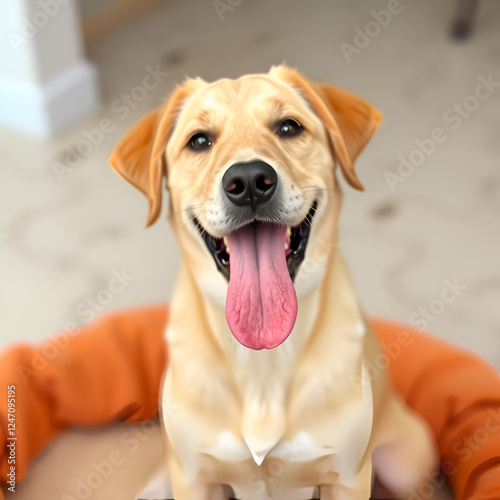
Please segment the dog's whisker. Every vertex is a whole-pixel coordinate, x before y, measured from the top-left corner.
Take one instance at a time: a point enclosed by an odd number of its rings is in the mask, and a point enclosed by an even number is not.
[[[309,193],[314,192],[318,193],[319,192],[335,192],[335,189],[321,188],[316,187],[312,186],[297,186],[302,189],[303,189],[304,193]]]
[[[202,236],[205,231],[205,228],[200,224],[198,220],[199,216],[205,213],[208,210],[204,209],[194,214],[189,220],[184,223],[184,226],[187,226],[196,219],[198,228],[201,230],[202,234]]]
[[[303,195],[303,199],[306,201],[316,201],[316,197],[312,196],[309,196],[307,193]]]
[[[195,204],[188,207],[184,208],[172,213],[171,215],[175,215],[179,214],[183,212],[189,211],[193,211],[193,213],[195,209],[203,206],[205,204],[203,203],[198,203],[200,204]]]

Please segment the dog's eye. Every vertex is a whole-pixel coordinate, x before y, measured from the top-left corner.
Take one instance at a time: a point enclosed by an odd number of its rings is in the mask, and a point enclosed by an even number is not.
[[[203,133],[197,133],[190,138],[188,144],[189,148],[194,151],[201,151],[207,149],[212,145],[212,141],[209,136]]]
[[[291,137],[299,135],[303,131],[303,127],[296,121],[292,119],[286,119],[278,124],[277,129],[277,134],[282,137]]]

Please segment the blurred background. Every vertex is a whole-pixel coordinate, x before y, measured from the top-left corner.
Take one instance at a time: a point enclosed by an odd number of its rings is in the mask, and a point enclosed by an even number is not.
[[[439,2],[402,0],[357,1],[229,0],[17,0],[1,6],[0,131],[1,180],[0,185],[0,344],[21,340],[38,341],[75,324],[81,325],[110,310],[164,301],[170,298],[180,255],[165,218],[145,231],[147,200],[108,168],[107,156],[128,126],[161,102],[186,75],[210,80],[266,70],[284,61],[312,79],[333,83],[363,96],[384,112],[383,124],[356,164],[366,192],[355,192],[344,184],[346,199],[341,221],[341,242],[366,312],[408,322],[478,352],[500,369],[500,169],[500,1],[443,0]],[[458,4],[471,6],[471,35],[460,40],[451,35]],[[110,291],[110,282],[116,274],[121,275],[121,291]],[[465,26],[455,26],[455,35],[467,35]]]
[[[493,0],[370,0],[161,0],[12,0],[0,6],[0,346],[18,340],[39,341],[61,331],[83,325],[112,310],[169,300],[179,264],[179,253],[165,217],[146,231],[147,201],[108,168],[107,156],[126,129],[162,101],[186,75],[210,80],[269,70],[270,65],[286,62],[312,79],[336,84],[366,98],[384,113],[384,122],[356,164],[366,192],[355,192],[343,183],[346,196],[341,221],[340,240],[364,308],[370,314],[408,322],[476,352],[500,369],[500,2]]]

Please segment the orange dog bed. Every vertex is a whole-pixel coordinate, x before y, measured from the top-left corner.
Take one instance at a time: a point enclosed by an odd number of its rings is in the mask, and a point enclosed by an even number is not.
[[[24,344],[11,346],[0,356],[0,385],[3,395],[0,401],[0,482],[6,488],[14,476],[16,481],[23,479],[29,462],[54,437],[69,425],[93,426],[116,421],[136,422],[156,418],[158,411],[158,398],[161,379],[167,360],[163,331],[168,318],[168,307],[161,305],[136,310],[112,314],[86,327],[76,335],[61,334],[36,347]],[[422,415],[430,425],[441,457],[442,470],[459,500],[500,500],[500,381],[494,369],[479,357],[406,325],[374,318],[370,321],[385,354],[369,369],[373,378],[387,365],[396,389],[409,406]],[[8,387],[14,387],[15,396],[15,475],[11,471],[10,431],[9,424]],[[430,492],[442,482],[442,478],[430,477],[428,483],[422,486]]]

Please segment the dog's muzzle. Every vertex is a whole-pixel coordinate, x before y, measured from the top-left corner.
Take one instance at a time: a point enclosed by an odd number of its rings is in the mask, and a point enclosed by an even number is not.
[[[226,215],[235,226],[221,238],[212,237],[195,216],[193,220],[213,257],[218,269],[229,282],[225,308],[228,325],[236,339],[243,345],[252,349],[272,349],[284,342],[292,330],[296,319],[298,307],[293,281],[300,265],[304,258],[312,221],[318,203],[313,202],[306,217],[297,225],[292,227],[283,222],[284,214],[282,186],[278,186],[278,175],[272,166],[261,160],[233,164],[223,175],[221,186],[225,194]]]

